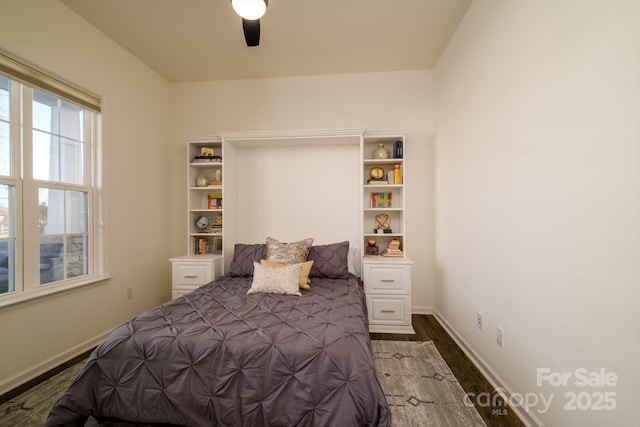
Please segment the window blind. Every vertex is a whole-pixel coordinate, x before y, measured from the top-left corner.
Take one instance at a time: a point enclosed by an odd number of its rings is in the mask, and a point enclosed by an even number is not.
[[[0,47],[0,72],[5,74],[11,78],[21,82],[49,92],[66,100],[83,106],[88,109],[99,113],[101,110],[101,97],[93,93],[22,58]]]

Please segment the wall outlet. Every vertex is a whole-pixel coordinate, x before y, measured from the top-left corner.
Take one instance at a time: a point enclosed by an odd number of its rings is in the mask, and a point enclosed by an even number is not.
[[[129,300],[133,298],[133,288],[130,287],[126,289],[126,299]]]
[[[499,347],[503,347],[503,331],[501,327],[497,326],[496,329],[496,342]]]
[[[483,316],[479,311],[477,314],[477,326],[479,330],[483,330]]]

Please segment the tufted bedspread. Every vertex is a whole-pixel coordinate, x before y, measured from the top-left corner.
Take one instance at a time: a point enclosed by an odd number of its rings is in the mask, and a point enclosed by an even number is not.
[[[368,331],[364,294],[360,280],[353,275],[348,279],[313,279],[310,291],[304,291],[301,296],[262,294],[246,295],[253,278],[225,276],[186,295],[136,317],[115,329],[104,342],[96,348],[74,381],[49,414],[46,426],[83,426],[88,416],[136,422],[197,426],[389,426],[391,422],[386,400],[376,376]]]

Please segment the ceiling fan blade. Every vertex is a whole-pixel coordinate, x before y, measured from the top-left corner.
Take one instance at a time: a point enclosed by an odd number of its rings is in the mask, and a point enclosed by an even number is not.
[[[260,35],[260,19],[252,20],[248,20],[243,18],[242,20],[244,35],[246,42],[247,46],[251,47],[259,45]]]

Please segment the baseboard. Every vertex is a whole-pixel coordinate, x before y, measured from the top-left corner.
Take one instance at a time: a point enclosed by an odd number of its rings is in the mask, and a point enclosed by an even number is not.
[[[476,367],[484,376],[496,390],[502,390],[508,395],[513,395],[514,393],[484,359],[476,353],[473,349],[456,331],[437,310],[433,310],[433,314],[436,319],[462,350]],[[518,416],[523,423],[529,427],[544,427],[544,425],[535,415],[521,407],[510,407]]]
[[[415,314],[423,314],[428,315],[433,314],[433,308],[431,307],[417,306],[412,306],[412,313]]]
[[[0,382],[0,396],[11,391],[33,379],[49,371],[83,353],[95,347],[103,341],[111,331],[109,331],[92,338],[38,364],[11,377]]]

